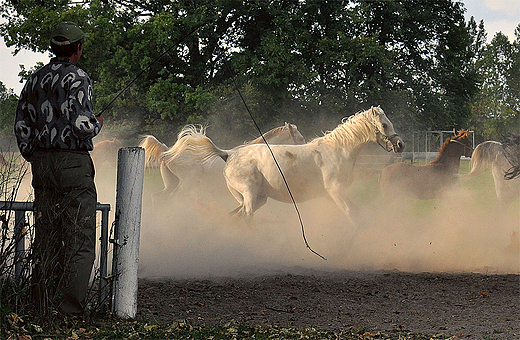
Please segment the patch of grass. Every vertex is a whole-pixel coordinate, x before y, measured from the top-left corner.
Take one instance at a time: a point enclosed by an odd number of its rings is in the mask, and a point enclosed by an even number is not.
[[[366,329],[348,328],[343,330],[333,331],[321,330],[314,327],[309,327],[304,329],[269,326],[263,326],[231,323],[221,326],[208,327],[193,325],[187,321],[180,321],[169,324],[158,324],[150,323],[145,320],[125,320],[109,317],[93,318],[88,321],[73,319],[62,324],[60,328],[56,328],[51,331],[43,329],[36,325],[19,321],[17,326],[6,333],[7,338],[20,339],[163,339],[267,339],[315,339],[376,340],[380,339],[397,340],[415,340],[450,339],[454,338],[441,334],[419,334],[399,329],[389,332],[371,331]]]

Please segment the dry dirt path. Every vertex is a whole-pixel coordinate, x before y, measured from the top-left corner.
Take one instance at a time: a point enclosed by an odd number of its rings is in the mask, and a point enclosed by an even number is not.
[[[415,333],[440,334],[466,339],[520,339],[520,275],[490,275],[466,273],[422,273],[384,272],[344,272],[316,272],[300,274],[269,274],[245,278],[223,278],[203,280],[141,279],[139,283],[138,300],[138,316],[161,323],[170,323],[180,320],[188,320],[194,324],[211,326],[225,324],[229,322],[299,328],[314,327],[325,330],[339,330],[352,327],[385,332],[397,330],[405,330]]]

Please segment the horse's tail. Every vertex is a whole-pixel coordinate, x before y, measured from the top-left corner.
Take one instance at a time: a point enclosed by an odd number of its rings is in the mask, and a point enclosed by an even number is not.
[[[228,157],[228,152],[217,147],[205,134],[205,128],[201,126],[187,125],[179,133],[177,142],[169,149],[163,153],[164,161],[168,164],[172,162],[186,164],[188,164],[193,161],[205,164],[210,164],[216,161],[216,159],[220,158],[226,161]]]
[[[144,148],[145,152],[145,163],[146,167],[149,167],[151,163],[156,165],[161,162],[162,154],[169,148],[165,144],[161,142],[151,135],[146,135],[142,140],[139,145],[140,147]]]
[[[483,172],[489,168],[489,167],[503,151],[503,147],[500,142],[492,141],[487,141],[477,145],[472,154],[471,161],[471,170],[468,176],[475,176]]]

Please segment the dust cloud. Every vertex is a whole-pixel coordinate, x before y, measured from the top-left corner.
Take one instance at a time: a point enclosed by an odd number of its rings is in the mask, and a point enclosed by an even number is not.
[[[355,217],[357,226],[349,225],[344,215],[331,201],[321,198],[298,204],[304,226],[305,235],[311,248],[328,259],[326,261],[313,254],[305,245],[296,211],[294,205],[271,200],[255,213],[255,224],[251,226],[227,214],[238,205],[227,189],[219,171],[212,177],[195,179],[180,193],[175,194],[167,200],[153,200],[152,194],[162,189],[162,183],[158,169],[147,169],[145,173],[139,267],[139,277],[206,278],[232,276],[245,276],[313,270],[395,270],[411,272],[437,271],[444,272],[520,273],[519,235],[520,231],[520,204],[518,200],[504,212],[498,212],[492,182],[487,190],[475,189],[481,181],[489,181],[489,173],[473,180],[462,180],[460,186],[445,194],[444,199],[420,201],[404,197],[393,197],[386,201],[379,196],[378,173],[358,175],[349,190],[352,200],[359,206],[359,213]],[[96,180],[100,202],[112,204],[111,217],[115,206],[116,170],[105,166],[103,171],[97,171]]]

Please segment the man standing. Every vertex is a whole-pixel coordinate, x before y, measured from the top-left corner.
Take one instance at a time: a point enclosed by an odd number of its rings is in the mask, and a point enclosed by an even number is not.
[[[32,276],[34,299],[41,312],[48,312],[50,307],[56,307],[65,314],[79,315],[84,312],[86,296],[95,255],[96,215],[97,192],[94,182],[94,168],[89,153],[93,148],[92,138],[98,134],[103,124],[103,119],[94,115],[92,101],[92,85],[88,74],[76,66],[82,54],[85,34],[74,22],[62,22],[55,27],[51,36],[50,45],[55,57],[46,65],[30,76],[22,90],[18,104],[14,129],[19,149],[23,157],[31,163],[32,181],[34,192],[35,236],[32,248],[33,262]]]

